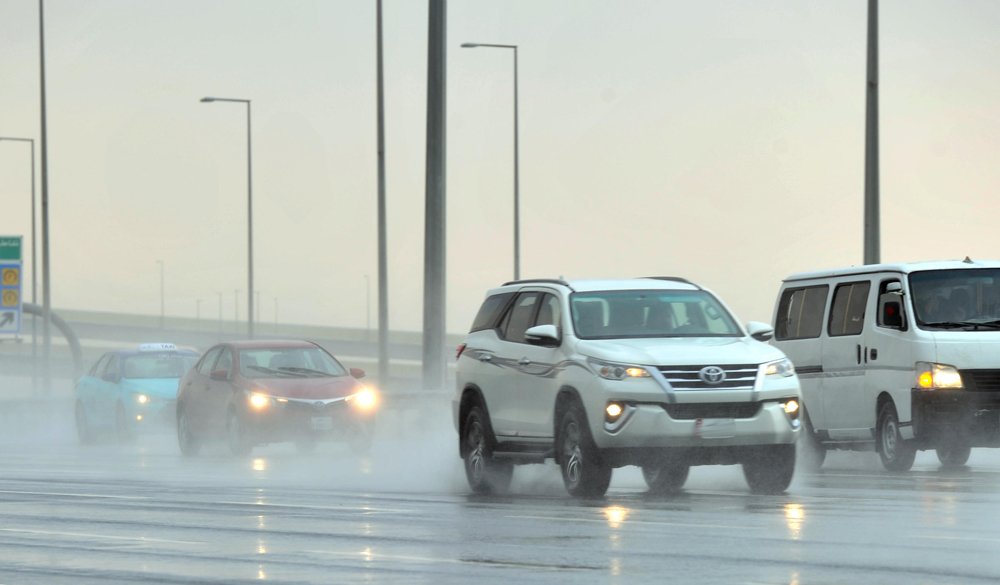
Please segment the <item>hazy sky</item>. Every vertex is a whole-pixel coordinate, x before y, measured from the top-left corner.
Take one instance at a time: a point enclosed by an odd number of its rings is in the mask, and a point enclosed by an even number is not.
[[[466,330],[486,290],[512,278],[512,63],[509,51],[458,48],[465,41],[520,44],[522,277],[611,277],[677,274],[714,288],[744,320],[769,320],[780,280],[793,272],[858,264],[862,258],[866,1],[637,1],[529,0],[496,2],[451,0],[448,4],[448,330]],[[245,110],[239,104],[199,104],[205,95],[253,99],[256,282],[262,296],[262,320],[271,322],[277,296],[282,321],[365,327],[365,275],[372,275],[372,327],[376,300],[375,1],[48,0],[46,4],[53,298],[54,307],[158,314],[160,258],[166,262],[166,313],[193,316],[200,298],[203,318],[217,318],[220,291],[226,320],[233,318],[234,289],[241,289],[241,319],[246,309],[246,187]],[[883,261],[1000,257],[996,219],[1000,210],[1000,5],[993,0],[955,2],[899,0],[881,3],[881,125]],[[421,328],[427,21],[426,0],[385,0],[385,40],[391,327]],[[0,8],[0,135],[38,137],[37,1],[4,0]],[[0,141],[0,234],[30,234],[28,154],[25,145]]]

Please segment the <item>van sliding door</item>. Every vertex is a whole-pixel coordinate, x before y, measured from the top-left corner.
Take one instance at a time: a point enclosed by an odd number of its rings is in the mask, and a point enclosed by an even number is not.
[[[823,381],[824,409],[831,439],[871,439],[870,427],[866,425],[864,328],[871,284],[870,279],[838,283],[834,290],[827,329],[827,336],[823,344]]]

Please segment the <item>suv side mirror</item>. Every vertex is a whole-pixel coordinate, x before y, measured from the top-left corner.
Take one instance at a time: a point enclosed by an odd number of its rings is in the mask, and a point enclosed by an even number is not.
[[[360,379],[366,376],[365,370],[359,368],[355,368],[351,367],[350,370],[350,375],[356,379]]]
[[[107,372],[102,375],[102,380],[113,383],[119,382],[119,377],[117,373],[111,372]]]
[[[228,377],[228,370],[217,370],[210,373],[210,379],[216,381],[225,381]]]
[[[768,324],[760,322],[748,322],[746,328],[749,335],[755,340],[763,342],[769,341],[774,336],[774,329]]]
[[[538,345],[550,347],[558,347],[560,344],[560,338],[558,329],[555,325],[547,324],[545,325],[538,325],[530,328],[525,331],[526,340],[533,345]]]

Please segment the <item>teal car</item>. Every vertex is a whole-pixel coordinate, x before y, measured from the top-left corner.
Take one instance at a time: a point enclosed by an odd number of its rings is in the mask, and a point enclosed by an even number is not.
[[[75,420],[79,439],[82,443],[92,442],[101,432],[114,432],[120,441],[130,441],[140,432],[153,429],[172,430],[174,426],[175,408],[179,380],[198,360],[200,354],[187,350],[179,350],[172,344],[142,344],[138,350],[119,350],[105,353],[76,384]]]

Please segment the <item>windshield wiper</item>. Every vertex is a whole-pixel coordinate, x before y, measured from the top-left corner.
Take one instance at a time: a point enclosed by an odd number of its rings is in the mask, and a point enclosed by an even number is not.
[[[284,368],[280,368],[277,370],[261,366],[251,365],[247,365],[248,368],[256,370],[266,374],[279,375],[284,375],[288,376],[291,375],[295,375],[291,372],[279,371]]]
[[[318,370],[308,368],[300,367],[279,367],[279,370],[303,374],[307,374],[312,375],[315,377],[328,377],[332,375],[328,373]]]

